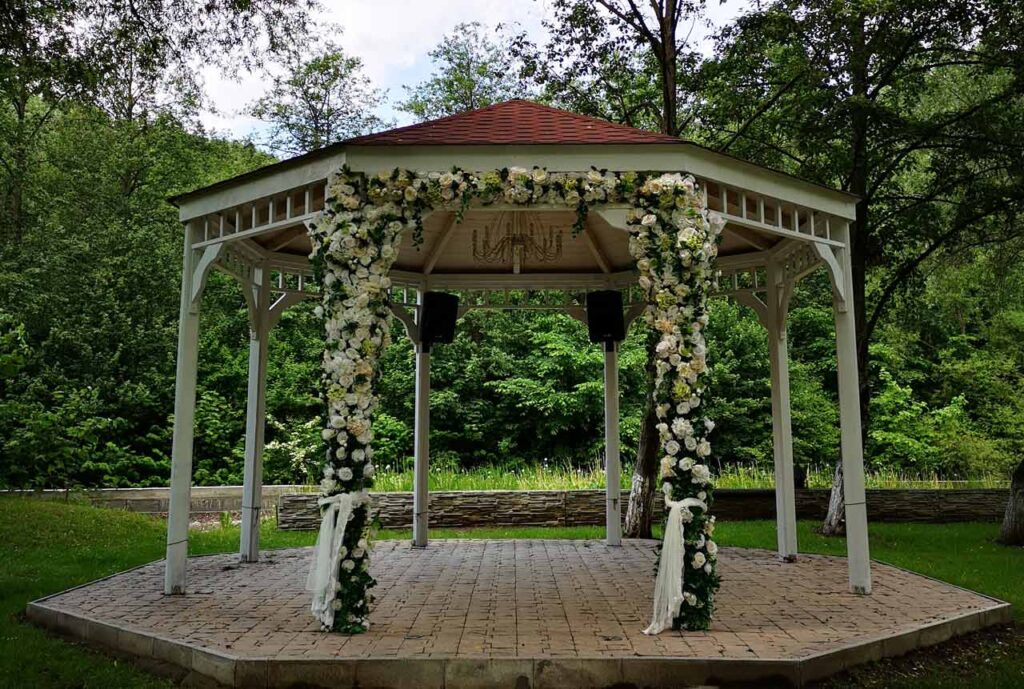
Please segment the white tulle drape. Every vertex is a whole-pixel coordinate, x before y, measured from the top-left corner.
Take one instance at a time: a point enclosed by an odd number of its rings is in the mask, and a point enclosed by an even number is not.
[[[685,523],[692,519],[690,508],[696,507],[706,511],[706,503],[696,498],[688,498],[678,501],[671,501],[666,497],[665,503],[669,510],[656,580],[654,596],[653,613],[650,625],[644,630],[644,634],[655,635],[672,627],[673,619],[677,616],[684,599],[683,594],[685,555]]]
[[[310,610],[326,629],[332,628],[335,614],[334,603],[336,594],[334,573],[338,570],[342,545],[346,526],[351,517],[356,506],[356,495],[351,493],[341,493],[319,500],[318,504],[325,509],[313,555],[311,567],[307,578],[306,589],[314,594]]]

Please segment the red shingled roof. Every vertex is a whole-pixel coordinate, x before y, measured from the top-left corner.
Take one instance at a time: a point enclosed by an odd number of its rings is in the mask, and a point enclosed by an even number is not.
[[[568,112],[526,100],[516,99],[475,110],[417,124],[344,140],[344,145],[454,145],[557,144],[616,144],[681,143],[680,139],[660,133],[645,131],[595,118]]]

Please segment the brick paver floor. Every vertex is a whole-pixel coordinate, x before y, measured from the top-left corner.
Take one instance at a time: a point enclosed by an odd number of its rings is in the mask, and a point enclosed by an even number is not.
[[[884,637],[994,606],[989,598],[884,565],[873,564],[874,594],[866,597],[847,593],[847,563],[842,559],[804,554],[794,563],[782,563],[769,551],[723,548],[718,559],[722,581],[713,628],[708,632],[666,632],[653,638],[641,634],[651,614],[656,548],[650,541],[627,541],[617,549],[596,541],[544,540],[438,540],[421,550],[399,541],[381,541],[375,547],[371,570],[379,581],[370,632],[352,637],[321,632],[308,611],[309,597],[304,586],[311,548],[267,551],[260,563],[240,565],[235,554],[190,559],[187,596],[162,595],[163,563],[155,563],[50,597],[45,605],[60,611],[240,655],[286,658],[365,657],[584,657],[607,656],[715,657],[761,659],[803,657],[840,646]]]

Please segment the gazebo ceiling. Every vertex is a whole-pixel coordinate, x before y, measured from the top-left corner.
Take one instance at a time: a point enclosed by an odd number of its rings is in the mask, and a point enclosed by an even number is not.
[[[556,210],[500,210],[474,209],[466,212],[461,222],[457,222],[453,211],[435,212],[424,218],[423,242],[416,245],[411,232],[404,235],[394,269],[408,272],[432,274],[590,273],[611,273],[633,270],[633,261],[628,248],[628,233],[610,223],[601,212],[591,212],[583,232],[574,235],[575,212]],[[517,265],[510,251],[487,256],[484,251],[488,230],[493,245],[510,227],[532,228],[536,235],[547,237],[551,243],[558,242],[561,248],[556,255],[541,257],[527,251]],[[719,252],[721,256],[735,256],[770,248],[782,239],[768,235],[757,236],[726,226]],[[311,250],[309,239],[304,230],[294,228],[259,237],[256,242],[265,249],[296,256],[308,256]]]

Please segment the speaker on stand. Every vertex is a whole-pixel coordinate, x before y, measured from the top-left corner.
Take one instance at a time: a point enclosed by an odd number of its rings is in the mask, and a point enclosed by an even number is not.
[[[589,340],[594,343],[604,343],[606,350],[613,347],[616,343],[625,339],[625,324],[622,295],[620,291],[614,290],[604,290],[586,293],[586,309]]]
[[[423,293],[419,323],[420,340],[425,352],[429,352],[431,345],[438,343],[451,343],[454,338],[456,323],[458,315],[458,295],[428,291]]]

